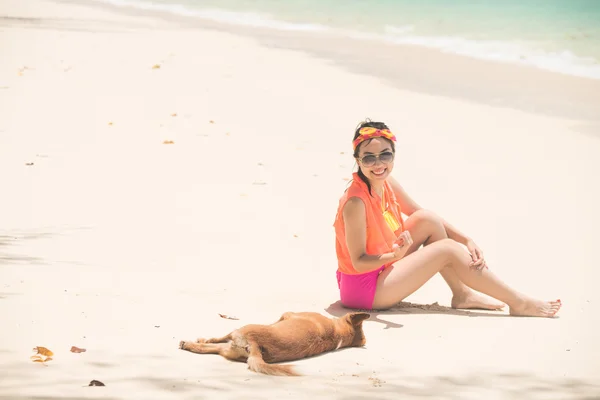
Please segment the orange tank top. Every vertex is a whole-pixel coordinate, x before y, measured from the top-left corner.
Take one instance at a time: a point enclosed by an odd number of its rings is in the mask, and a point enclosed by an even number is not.
[[[353,179],[351,184],[340,199],[334,225],[336,237],[336,251],[338,262],[338,272],[354,275],[364,273],[358,271],[353,267],[347,246],[343,214],[343,209],[347,201],[353,197],[360,198],[365,205],[366,217],[366,253],[373,255],[392,252],[392,246],[403,229],[403,222],[400,208],[393,190],[387,181],[385,182],[383,200],[376,194],[371,195],[365,182],[359,177],[357,173],[353,173]],[[394,223],[388,223],[389,217],[384,217],[385,210],[394,217],[399,226],[394,232],[390,226]]]

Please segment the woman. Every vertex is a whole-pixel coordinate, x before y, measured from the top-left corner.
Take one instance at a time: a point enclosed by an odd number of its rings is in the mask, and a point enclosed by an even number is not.
[[[474,241],[435,214],[420,207],[390,175],[394,167],[395,145],[396,138],[384,123],[367,121],[361,124],[356,130],[353,141],[354,155],[358,165],[358,172],[354,173],[352,183],[340,200],[335,222],[336,250],[338,261],[337,279],[342,303],[348,308],[371,309],[385,309],[393,306],[414,292],[439,272],[452,290],[453,296],[451,306],[457,308],[501,309],[503,304],[483,296],[472,289],[490,296],[507,304],[511,315],[547,317],[553,317],[561,307],[561,301],[542,301],[531,298],[512,289],[495,276],[488,268],[482,252]],[[409,216],[404,222],[401,214]],[[460,244],[466,245],[467,253]]]

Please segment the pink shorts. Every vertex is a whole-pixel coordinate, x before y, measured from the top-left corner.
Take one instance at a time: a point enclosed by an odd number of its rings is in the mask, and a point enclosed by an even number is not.
[[[364,309],[371,310],[373,304],[378,277],[385,267],[384,265],[378,269],[361,274],[355,275],[345,274],[337,270],[337,279],[340,292],[340,300],[345,307],[357,309]]]

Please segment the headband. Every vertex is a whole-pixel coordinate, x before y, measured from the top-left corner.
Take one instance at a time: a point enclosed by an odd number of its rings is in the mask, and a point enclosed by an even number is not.
[[[353,149],[357,148],[359,144],[366,140],[371,139],[377,137],[382,137],[386,138],[395,142],[396,138],[394,134],[388,129],[379,129],[371,127],[364,127],[359,130],[359,135],[353,142]]]

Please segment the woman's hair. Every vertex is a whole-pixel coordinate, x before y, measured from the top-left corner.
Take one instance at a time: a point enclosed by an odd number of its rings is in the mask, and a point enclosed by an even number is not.
[[[372,127],[378,129],[389,129],[385,123],[381,122],[375,122],[368,119],[360,123],[357,127],[354,134],[353,141],[359,137],[359,132],[361,128],[368,127]],[[371,193],[371,186],[367,178],[362,171],[359,164],[357,173],[360,178],[364,181],[368,188],[370,195]],[[355,159],[358,159],[360,147],[365,143],[371,142],[369,141],[373,139],[370,139],[358,145],[354,151],[354,155]],[[382,138],[389,142],[391,146],[393,154],[395,152],[395,145],[393,141],[386,138]]]

